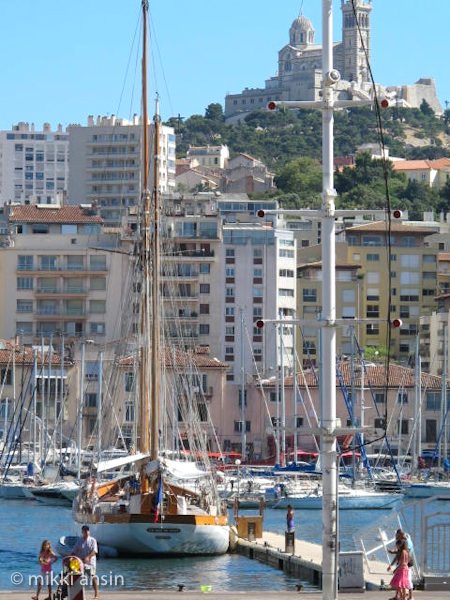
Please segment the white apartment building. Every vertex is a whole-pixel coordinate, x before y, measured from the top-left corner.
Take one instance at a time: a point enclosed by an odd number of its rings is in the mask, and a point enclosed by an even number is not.
[[[95,120],[92,116],[88,117],[87,126],[75,125],[69,127],[70,166],[69,187],[69,204],[91,203],[97,206],[106,226],[120,226],[128,208],[140,204],[141,151],[140,141],[141,131],[138,117],[130,121],[113,116],[99,117]],[[172,127],[161,126],[160,155],[160,168],[159,179],[161,192],[168,192],[175,189],[175,135]],[[149,145],[153,150],[153,125],[150,125]]]
[[[67,192],[69,171],[68,150],[68,134],[59,124],[56,131],[52,131],[49,124],[45,123],[42,130],[36,130],[34,124],[20,122],[8,131],[0,131],[0,206],[10,202],[17,202],[23,204],[32,202],[51,203],[58,196],[62,196]]]
[[[4,209],[3,222],[0,232],[0,277],[3,284],[0,288],[0,337],[11,338],[18,334],[26,344],[40,343],[41,339],[64,334],[67,341],[89,338],[98,343],[106,343],[120,337],[118,321],[123,301],[123,282],[129,273],[130,263],[128,253],[115,252],[119,243],[118,236],[102,234],[102,219],[89,207],[51,205],[6,205]]]

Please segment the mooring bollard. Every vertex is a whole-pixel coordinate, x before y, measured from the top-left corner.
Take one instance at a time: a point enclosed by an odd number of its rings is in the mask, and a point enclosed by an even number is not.
[[[295,552],[295,532],[291,531],[293,532],[286,531],[285,534],[285,552],[287,553],[294,554]]]

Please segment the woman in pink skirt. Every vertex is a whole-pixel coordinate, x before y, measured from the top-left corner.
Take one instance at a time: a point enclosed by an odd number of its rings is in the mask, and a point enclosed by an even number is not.
[[[398,565],[395,571],[390,584],[391,587],[397,590],[397,598],[400,600],[406,600],[406,593],[410,588],[410,578],[408,565],[409,559],[409,554],[404,540],[400,543],[397,556],[398,558]],[[392,566],[389,566],[389,571]]]

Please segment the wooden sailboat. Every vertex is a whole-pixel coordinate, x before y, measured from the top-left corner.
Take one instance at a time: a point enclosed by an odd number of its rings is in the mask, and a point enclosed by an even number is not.
[[[160,374],[162,362],[160,313],[161,309],[160,254],[160,231],[159,162],[160,119],[157,101],[154,122],[154,152],[152,193],[149,188],[149,153],[146,74],[147,68],[147,24],[148,0],[142,0],[143,28],[142,90],[143,113],[142,118],[142,197],[139,254],[138,259],[142,276],[140,318],[139,379],[140,434],[139,453],[121,459],[121,464],[134,463],[137,475],[100,484],[93,480],[80,492],[73,505],[73,517],[79,523],[89,523],[93,534],[100,544],[114,547],[120,554],[165,555],[219,554],[227,552],[229,542],[229,530],[226,510],[212,485],[212,473],[200,470],[194,463],[178,462],[161,457],[159,448],[161,383]],[[98,465],[97,472],[103,471],[102,465]]]

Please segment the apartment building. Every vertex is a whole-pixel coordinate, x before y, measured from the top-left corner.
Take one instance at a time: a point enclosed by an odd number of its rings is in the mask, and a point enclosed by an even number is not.
[[[22,205],[5,205],[0,238],[0,273],[3,282],[10,282],[0,288],[0,330],[2,337],[9,338],[19,334],[25,344],[40,343],[41,339],[62,334],[74,341],[88,337],[96,341],[108,342],[119,337],[118,322],[122,299],[122,283],[129,270],[129,257],[125,254],[115,251],[120,241],[116,235],[106,235],[102,233],[102,220],[90,206]]]
[[[307,322],[319,319],[322,309],[322,290],[323,282],[321,253],[322,249],[320,245],[298,249],[297,284],[297,315],[306,322],[300,328],[300,334],[297,338],[297,353],[304,368],[316,367],[320,363],[319,350],[319,328],[314,325],[308,326]],[[343,243],[336,243],[336,315],[338,319],[349,319],[349,326],[339,325],[336,329],[336,347],[339,355],[353,354],[355,349],[354,340],[359,339],[360,325],[357,320],[360,316],[360,298],[363,292],[360,275],[361,264],[348,260],[347,255],[347,245]]]
[[[391,223],[390,262],[388,249],[387,228],[386,222],[373,222],[347,228],[344,233],[348,249],[348,260],[360,264],[361,284],[359,298],[359,314],[366,319],[373,319],[360,328],[360,345],[365,346],[386,346],[387,332],[386,320],[388,313],[388,299],[391,298],[391,317],[401,319],[402,325],[399,329],[391,328],[391,356],[400,361],[406,362],[409,356],[415,352],[416,338],[419,331],[419,317],[431,314],[434,308],[437,285],[438,249],[426,245],[427,236],[436,232],[438,228],[417,226],[406,223]],[[388,273],[389,265],[391,286],[390,295]]]
[[[53,131],[48,123],[44,124],[42,130],[36,130],[33,123],[20,122],[7,131],[0,131],[0,206],[10,202],[15,202],[23,204],[32,202],[51,203],[58,196],[64,196],[67,192],[68,187],[69,165],[68,152],[69,144],[67,131],[63,131],[62,126],[58,125],[57,130]]]
[[[91,203],[96,205],[106,226],[120,227],[129,207],[138,206],[140,201],[141,149],[140,143],[141,133],[139,121],[137,117],[130,121],[114,117],[99,117],[95,120],[90,115],[86,126],[76,125],[68,127],[71,163],[69,181],[69,204]],[[175,188],[175,135],[172,127],[160,126],[160,167],[159,180],[161,192],[169,192]],[[153,124],[150,124],[149,144],[153,149]]]

